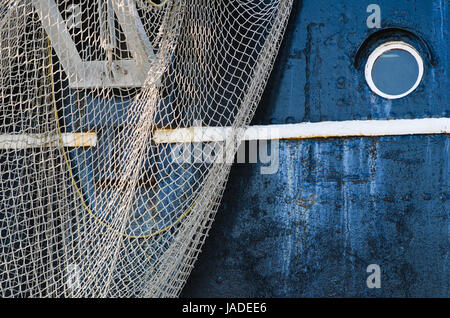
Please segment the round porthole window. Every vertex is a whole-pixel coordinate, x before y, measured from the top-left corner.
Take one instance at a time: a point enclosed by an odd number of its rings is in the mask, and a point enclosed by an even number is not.
[[[394,42],[388,42],[383,44],[378,47],[370,54],[365,67],[365,75],[366,81],[372,91],[382,97],[390,99],[396,99],[401,98],[409,94],[416,89],[422,79],[424,68],[422,58],[415,48],[405,42],[398,41]]]

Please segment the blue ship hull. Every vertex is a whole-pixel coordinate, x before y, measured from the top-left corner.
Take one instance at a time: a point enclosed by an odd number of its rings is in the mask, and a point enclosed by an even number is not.
[[[280,141],[280,166],[277,174],[261,175],[261,164],[237,164],[233,167],[221,207],[199,260],[183,292],[183,297],[449,297],[449,168],[449,143],[448,134],[369,137],[353,137]],[[381,9],[381,29],[369,29],[366,24],[368,1],[329,1],[305,0],[296,2],[279,56],[253,123],[266,125],[308,122],[383,119],[447,118],[449,114],[448,93],[448,1],[431,1],[376,1]],[[398,100],[387,100],[372,93],[364,80],[364,51],[370,49],[367,39],[383,40],[388,31],[406,38],[416,46],[424,58],[425,71],[421,84],[412,94]],[[371,264],[378,264],[381,270],[381,288],[368,288],[366,281],[369,275],[366,268]]]
[[[279,168],[275,174],[262,174],[260,170],[268,164],[235,164],[215,221],[193,271],[182,293],[182,297],[449,297],[449,187],[450,174],[448,134],[394,135],[372,137],[340,137],[279,140]],[[275,67],[251,125],[281,125],[285,124],[377,120],[448,118],[450,109],[448,101],[448,0],[377,0],[381,15],[380,27],[370,28],[367,23],[369,1],[353,0],[296,0]],[[108,223],[112,217],[101,206],[111,195],[120,173],[106,163],[111,156],[116,156],[115,134],[130,123],[128,100],[104,100],[87,96],[85,116],[74,100],[60,97],[64,104],[60,110],[61,124],[67,133],[93,130],[97,132],[98,147],[73,148],[68,151],[71,167],[86,206]],[[407,97],[389,100],[374,94],[365,82],[364,67],[369,53],[380,44],[393,40],[403,40],[411,44],[423,58],[424,74],[419,86]],[[179,198],[188,195],[194,173],[175,168],[163,159],[157,167],[162,206],[169,211],[183,212]],[[139,180],[135,210],[138,218],[148,222],[153,209],[149,190],[153,180]],[[146,226],[131,223],[127,236],[140,237],[174,225],[159,211],[162,220],[154,220]],[[370,264],[377,264],[381,270],[379,288],[371,288],[368,283]],[[129,258],[145,263],[154,251],[151,242],[143,253]],[[169,177],[184,174],[192,180],[181,187]],[[127,272],[129,264],[126,253],[116,270]],[[157,109],[161,117],[171,121],[172,109]],[[106,107],[111,108],[108,116],[93,116]],[[5,164],[4,178],[11,178],[8,171],[15,168]],[[153,162],[143,162],[142,171],[149,170]],[[74,96],[67,85],[62,96]],[[138,270],[132,274],[140,277],[146,270]],[[4,195],[14,197],[19,195],[7,190]],[[118,160],[128,159],[126,152]],[[17,288],[28,283],[23,279]],[[170,148],[162,156],[168,158]],[[8,162],[7,154],[0,161]]]

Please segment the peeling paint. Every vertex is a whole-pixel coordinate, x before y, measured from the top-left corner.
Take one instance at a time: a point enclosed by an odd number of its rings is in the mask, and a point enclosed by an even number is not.
[[[450,188],[449,137],[437,135],[326,138],[308,139],[296,138],[280,140],[280,171],[273,175],[259,175],[260,165],[234,165],[220,210],[204,249],[183,293],[187,297],[449,297],[449,235]],[[363,74],[353,66],[353,58],[359,47],[374,31],[367,29],[365,11],[367,4],[358,0],[344,1],[322,1],[304,0],[297,3],[279,58],[253,124],[261,125],[285,122],[288,117],[300,123],[304,118],[312,122],[377,119],[436,118],[449,116],[446,40],[448,5],[445,1],[377,1],[383,13],[382,27],[403,27],[415,33],[428,43],[436,60],[434,64],[425,57],[426,71],[419,89],[405,98],[387,101],[371,93],[365,82]],[[366,284],[368,264],[379,264],[382,272],[382,289],[368,289]],[[297,56],[300,49],[304,56]]]

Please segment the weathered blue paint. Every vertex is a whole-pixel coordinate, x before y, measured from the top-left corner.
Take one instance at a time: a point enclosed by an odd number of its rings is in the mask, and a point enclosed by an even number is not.
[[[276,175],[260,175],[260,165],[242,164],[234,166],[216,221],[182,296],[223,297],[251,296],[308,297],[346,296],[369,297],[422,296],[449,297],[449,291],[449,171],[449,138],[445,135],[399,136],[373,138],[340,138],[281,141],[280,146],[280,169]],[[359,1],[328,1],[306,0],[296,3],[279,57],[265,94],[255,117],[254,124],[270,124],[333,120],[448,117],[450,108],[448,102],[448,2],[443,0],[424,1]],[[400,100],[385,100],[370,92],[363,77],[364,58],[377,43],[394,38],[403,38],[415,46],[424,58],[425,72],[422,82],[415,92]],[[366,28],[366,8],[371,2],[381,6],[382,29],[396,28],[393,33]],[[382,272],[382,289],[370,289],[366,287],[367,266],[374,263],[380,265]]]
[[[406,136],[402,137],[360,138],[300,141],[283,141],[279,147],[282,159],[279,173],[272,175],[259,175],[259,165],[235,165],[216,222],[195,270],[185,290],[185,296],[284,296],[448,296],[448,230],[449,192],[448,170],[449,141],[446,136]],[[366,288],[367,266],[374,263],[380,265],[382,270],[382,288],[378,290]]]

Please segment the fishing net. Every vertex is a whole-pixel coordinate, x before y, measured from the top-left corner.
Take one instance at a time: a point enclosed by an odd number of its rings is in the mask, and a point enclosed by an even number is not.
[[[175,297],[179,295],[199,254],[215,216],[237,148],[259,101],[275,59],[289,15],[292,0],[109,0],[2,0],[0,7],[0,297]],[[228,128],[213,132],[225,134],[211,142],[208,136],[194,136],[194,127]]]

